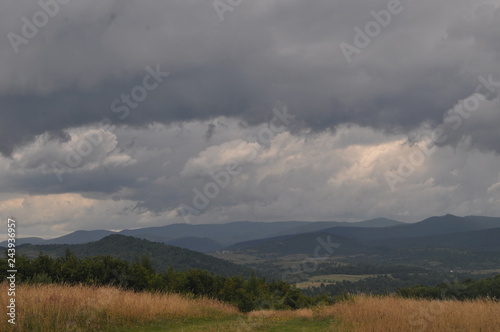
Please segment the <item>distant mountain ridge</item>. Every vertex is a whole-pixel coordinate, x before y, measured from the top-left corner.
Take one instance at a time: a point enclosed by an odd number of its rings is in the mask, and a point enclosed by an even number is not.
[[[328,221],[309,222],[301,221],[267,222],[257,222],[241,221],[222,224],[202,224],[198,225],[180,224],[144,228],[114,232],[105,230],[85,231],[77,231],[61,237],[49,240],[45,240],[37,238],[25,239],[18,239],[19,243],[32,241],[32,244],[80,244],[99,240],[111,234],[120,234],[176,246],[205,253],[212,252],[226,248],[237,248],[242,249],[242,246],[249,246],[254,240],[256,245],[282,237],[312,233],[330,234],[330,235],[355,241],[355,245],[374,244],[385,239],[393,239],[394,243],[405,238],[414,238],[464,232],[479,231],[489,229],[500,228],[500,218],[476,216],[459,217],[450,214],[442,216],[431,217],[416,223],[408,224],[389,219],[379,218],[355,223]],[[6,246],[5,240],[0,246]]]
[[[325,221],[316,222],[296,221],[270,222],[260,222],[240,221],[223,224],[201,224],[197,225],[185,224],[175,224],[163,226],[151,227],[130,230],[128,229],[116,232],[106,230],[78,231],[56,238],[47,240],[40,239],[24,241],[20,243],[43,244],[80,244],[99,240],[111,234],[120,234],[178,246],[184,248],[204,252],[215,251],[239,242],[282,235],[303,233],[341,226],[362,227],[384,227],[402,224],[403,222],[382,218],[352,223],[347,222]],[[0,242],[0,246],[6,246],[6,241]]]
[[[90,231],[81,230],[50,240],[46,240],[44,244],[81,244],[91,242],[102,239],[106,236],[117,233],[112,231],[104,230],[98,230]]]
[[[16,238],[16,245],[29,244],[41,244],[46,243],[47,240],[37,237],[28,237],[24,238]],[[0,246],[5,247],[7,246],[8,241],[2,241],[4,242],[0,242]]]
[[[318,245],[318,239],[328,239],[333,243],[341,245],[330,253],[334,256],[366,254],[389,254],[394,249],[421,249],[440,248],[462,250],[477,252],[500,252],[500,218],[480,217],[473,216],[465,217],[458,217],[451,215],[437,217],[429,218],[417,223],[380,228],[352,227],[339,227],[329,228],[318,231],[267,238],[236,243],[225,249],[230,251],[261,256],[272,255],[277,257],[296,254],[303,254],[310,255]]]
[[[444,216],[431,217],[417,223],[400,225],[382,228],[350,227],[337,227],[323,230],[324,232],[357,240],[380,240],[394,238],[413,238],[417,237],[453,233],[483,230],[488,229],[500,228],[500,218],[474,216],[460,217],[448,214]]]
[[[403,238],[387,239],[370,242],[368,243],[372,245],[378,245],[393,248],[418,248],[422,247],[429,248],[445,248],[460,249],[474,251],[500,251],[500,226],[499,228],[462,232],[457,232],[435,235],[425,236],[413,238]]]
[[[471,216],[462,218],[449,215],[430,218],[418,223],[381,228],[349,227],[338,227],[312,232],[260,239],[237,243],[213,255],[239,262],[233,257],[241,257],[240,262],[259,260],[272,263],[293,262],[283,266],[303,266],[296,262],[303,258],[303,262],[311,262],[311,267],[322,266],[324,274],[329,274],[339,270],[334,266],[339,262],[343,264],[391,265],[401,265],[416,266],[437,271],[500,271],[500,218],[488,218]]]

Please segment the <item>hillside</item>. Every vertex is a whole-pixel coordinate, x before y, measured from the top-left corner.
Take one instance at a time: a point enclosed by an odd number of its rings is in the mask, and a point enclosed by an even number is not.
[[[224,246],[219,243],[208,238],[192,237],[184,237],[168,241],[165,244],[192,250],[204,253],[214,252],[223,248]]]
[[[323,232],[358,240],[365,240],[369,241],[393,238],[412,238],[442,234],[500,228],[500,218],[482,217],[473,216],[465,217],[459,217],[451,215],[444,215],[446,216],[433,217],[426,219],[417,223],[400,225],[390,227],[380,228],[352,227],[337,227],[323,230]]]
[[[397,221],[389,219],[383,218],[377,218],[359,222],[342,222],[330,221],[310,222],[306,224],[302,225],[280,232],[274,235],[285,235],[305,233],[320,231],[326,229],[330,228],[345,227],[353,227],[358,228],[362,227],[367,228],[379,228],[395,226],[400,225],[404,225],[404,223]]]
[[[301,254],[308,255],[313,257],[316,250],[319,246],[318,255],[323,256],[329,254],[333,256],[353,255],[365,252],[367,248],[361,245],[354,240],[320,232],[297,234],[250,241],[239,243],[229,247],[225,250],[250,253],[256,255],[262,255],[281,256]]]
[[[430,248],[445,248],[460,249],[474,251],[500,251],[500,228],[493,229],[490,229],[475,231],[453,233],[419,237],[417,238],[399,238],[379,240],[370,242],[371,245],[376,245],[391,248],[417,248],[421,247]]]
[[[252,260],[268,264],[268,271],[274,266],[286,266],[297,263],[295,255],[300,254],[313,257],[320,237],[325,243],[330,235],[330,242],[341,245],[328,252],[321,248],[321,255],[331,264],[363,264],[372,266],[413,265],[436,271],[486,271],[499,269],[500,265],[500,240],[500,218],[474,217],[459,217],[448,215],[440,217],[434,217],[415,224],[407,224],[382,228],[348,227],[337,227],[315,232],[281,236],[242,242],[230,246],[218,257],[231,259],[235,262],[244,263]]]
[[[160,272],[165,270],[170,266],[177,270],[183,271],[196,268],[203,269],[215,274],[228,276],[235,275],[251,275],[251,270],[245,267],[234,264],[224,260],[213,257],[194,251],[153,242],[128,236],[114,234],[106,237],[98,241],[82,244],[68,245],[64,244],[42,245],[23,245],[17,248],[19,254],[23,254],[32,258],[38,256],[40,251],[52,257],[62,257],[68,249],[79,258],[106,255],[120,258],[125,260],[131,262],[139,258],[143,255],[150,257],[154,267]]]
[[[46,241],[45,244],[81,244],[99,240],[116,232],[105,230],[99,230],[89,231],[79,230],[81,231],[76,231],[67,235]]]
[[[450,215],[440,217],[433,217],[414,224],[403,224],[395,226],[377,228],[355,227],[337,227],[329,228],[318,231],[299,234],[292,234],[241,242],[224,249],[231,251],[247,252],[255,254],[273,254],[279,256],[295,254],[311,254],[318,244],[317,238],[326,239],[330,237],[332,241],[340,245],[335,251],[337,255],[373,254],[387,255],[387,249],[396,248],[400,249],[409,248],[443,248],[460,249],[476,251],[498,251],[500,247],[499,241],[500,237],[500,218],[472,217],[458,217]],[[307,229],[306,225],[295,229]],[[317,222],[310,226],[318,226]]]

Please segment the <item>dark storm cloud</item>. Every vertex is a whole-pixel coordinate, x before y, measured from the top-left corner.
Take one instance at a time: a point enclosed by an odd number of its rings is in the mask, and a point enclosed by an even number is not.
[[[432,4],[425,2],[402,2],[404,10],[348,64],[339,47],[340,42],[354,43],[356,25],[362,28],[373,18],[369,13],[387,8],[387,1],[271,1],[245,1],[220,21],[210,1],[183,0],[165,2],[101,1],[73,2],[61,7],[59,13],[15,54],[7,38],[3,38],[1,47],[0,100],[2,119],[0,126],[0,152],[9,156],[15,148],[50,130],[64,140],[64,129],[95,123],[108,116],[116,125],[143,126],[155,121],[165,123],[210,119],[217,116],[238,117],[252,125],[269,121],[269,109],[276,100],[285,101],[300,121],[314,130],[329,129],[343,123],[355,123],[389,131],[413,129],[424,122],[439,124],[445,112],[474,91],[477,76],[498,72],[499,9],[475,5],[474,1],[441,0]],[[117,113],[111,112],[111,102],[141,83],[147,72],[144,68],[157,66],[171,74],[123,121]],[[2,32],[21,32],[23,16],[29,17],[41,8],[35,3],[21,0],[18,5],[11,3],[0,15]]]
[[[440,146],[447,145],[457,146],[460,145],[470,148],[476,148],[483,151],[494,151],[500,155],[500,133],[497,126],[500,122],[500,99],[497,97],[491,100],[487,100],[483,95],[476,94],[469,97],[460,102],[451,110],[447,114],[440,128],[443,129],[443,142],[437,142]]]

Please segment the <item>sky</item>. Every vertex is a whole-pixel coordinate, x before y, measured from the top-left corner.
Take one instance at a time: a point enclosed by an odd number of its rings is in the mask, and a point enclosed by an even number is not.
[[[19,236],[55,237],[77,230],[138,228],[176,223],[218,223],[243,220],[256,221],[355,221],[384,217],[409,222],[443,214],[500,216],[500,1],[444,0],[427,1],[395,0],[171,0],[167,1],[93,0],[3,0],[0,15],[0,219],[16,218]]]

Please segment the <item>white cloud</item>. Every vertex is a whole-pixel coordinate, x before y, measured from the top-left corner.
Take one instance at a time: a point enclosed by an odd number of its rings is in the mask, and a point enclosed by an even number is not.
[[[66,142],[61,142],[60,140],[50,139],[48,135],[44,134],[37,137],[34,142],[19,149],[12,155],[12,162],[8,165],[13,172],[20,171],[20,172],[40,169],[44,172],[54,172],[54,162],[65,167],[65,170],[72,172],[79,172],[91,170],[99,167],[103,165],[118,166],[130,165],[136,162],[128,155],[124,153],[117,148],[118,144],[116,136],[113,132],[108,131],[98,128],[85,127],[70,129],[66,132],[69,138]]]

